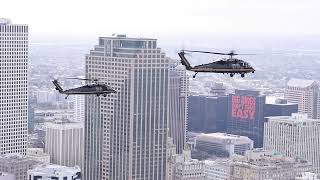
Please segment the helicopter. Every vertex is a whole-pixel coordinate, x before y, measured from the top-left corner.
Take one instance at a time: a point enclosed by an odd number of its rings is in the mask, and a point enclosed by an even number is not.
[[[188,50],[181,50],[178,54],[181,60],[182,65],[183,65],[187,68],[185,69],[195,72],[195,73],[192,78],[196,78],[197,73],[201,72],[220,73],[225,73],[230,74],[230,77],[232,77],[236,74],[240,74],[242,76],[240,77],[245,77],[246,72],[247,73],[253,73],[256,71],[255,70],[249,63],[239,59],[233,57],[237,55],[255,55],[253,54],[238,54],[233,51],[229,53],[222,53],[206,51]],[[185,52],[196,53],[200,53],[213,54],[231,56],[228,58],[224,58],[220,60],[212,62],[213,63],[204,64],[192,67],[188,61],[185,57]]]
[[[79,87],[66,90],[63,90],[59,83],[57,79],[56,79],[52,81],[55,86],[55,89],[59,91],[59,93],[68,95],[64,98],[67,99],[69,95],[83,95],[94,94],[98,96],[102,95],[105,97],[107,96],[105,95],[112,93],[116,93],[116,91],[109,86],[104,83],[100,83],[99,84],[98,79],[94,79],[78,78],[65,78],[68,79],[76,79],[80,80],[93,81],[94,83],[84,85],[84,86]]]

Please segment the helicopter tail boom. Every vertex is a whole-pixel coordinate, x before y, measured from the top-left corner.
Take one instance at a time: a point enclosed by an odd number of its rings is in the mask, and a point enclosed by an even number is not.
[[[58,90],[60,93],[63,92],[63,90],[61,86],[59,84],[57,80],[54,80],[53,83],[55,86],[57,91]]]
[[[186,58],[185,59],[184,52],[182,52],[178,53],[178,54],[181,60],[181,63],[185,66],[187,70],[190,70],[192,68],[190,64]]]

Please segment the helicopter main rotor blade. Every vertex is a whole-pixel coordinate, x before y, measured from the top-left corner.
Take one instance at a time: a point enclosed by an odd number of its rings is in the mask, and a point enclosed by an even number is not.
[[[229,55],[229,53],[220,53],[207,51],[203,51],[191,50],[181,50],[183,53],[184,51],[188,52],[203,53],[211,54],[224,55]]]
[[[94,81],[98,81],[98,79],[94,79],[84,78],[63,78],[66,79],[74,79],[81,80]]]

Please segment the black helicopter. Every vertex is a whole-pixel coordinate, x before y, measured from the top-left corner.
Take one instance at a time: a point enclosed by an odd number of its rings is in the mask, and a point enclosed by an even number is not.
[[[97,79],[91,80],[93,79],[79,78],[65,78],[68,79],[76,79],[80,80],[93,81],[94,83],[84,85],[84,86],[79,87],[66,90],[63,90],[58,81],[59,80],[54,80],[52,81],[59,93],[68,95],[64,98],[68,99],[66,98],[70,95],[83,95],[94,94],[98,96],[102,95],[105,97],[107,96],[105,95],[112,93],[116,93],[116,91],[109,86],[104,83],[99,83]]]
[[[255,69],[248,63],[244,61],[239,59],[233,58],[233,56],[240,55],[254,55],[252,54],[238,54],[233,51],[229,53],[221,53],[206,51],[181,50],[178,54],[181,60],[181,62],[186,68],[188,70],[196,72],[193,77],[194,78],[195,78],[198,72],[222,73],[226,73],[231,75],[229,76],[232,77],[236,74],[240,74],[242,78],[243,77],[244,77],[246,73],[254,73]],[[204,53],[211,54],[224,55],[231,56],[228,58],[224,58],[220,60],[212,62],[213,63],[204,64],[192,67],[185,57],[185,52],[198,53]]]

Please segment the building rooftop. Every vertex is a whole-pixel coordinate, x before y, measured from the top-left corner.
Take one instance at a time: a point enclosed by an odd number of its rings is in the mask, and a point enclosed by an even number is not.
[[[28,173],[29,173],[46,176],[54,175],[55,176],[61,176],[59,175],[66,176],[71,176],[77,173],[78,172],[80,172],[80,167],[77,166],[73,167],[69,167],[52,164],[48,165],[43,165],[39,166],[32,170],[28,171]]]
[[[132,38],[128,37],[124,34],[112,34],[112,36],[106,37],[99,37],[100,40],[100,38],[105,39],[118,39],[133,40],[156,40],[158,39],[150,38],[141,38],[143,37],[137,38]]]
[[[247,137],[245,136],[236,135],[224,133],[212,133],[204,134],[205,133],[198,135],[196,139],[198,140],[209,141],[220,141],[221,143],[236,144],[249,143],[253,143],[253,141]]]
[[[318,83],[314,80],[310,80],[302,79],[293,78],[289,80],[287,84],[287,86],[295,87],[304,88],[308,87],[314,84],[314,83]]]
[[[311,166],[311,164],[306,161],[306,160],[284,156],[282,154],[272,151],[268,151],[261,149],[256,149],[252,150],[246,151],[245,156],[234,156],[233,159],[233,164],[248,166],[264,168],[274,168],[278,167],[292,165],[290,166],[296,165],[303,164]]]
[[[306,114],[293,113],[291,116],[281,116],[265,117],[269,119],[269,122],[273,122],[274,121],[278,122],[282,122],[290,124],[293,124],[304,123],[305,125],[309,123],[319,123],[320,125],[320,120],[318,119],[309,119]]]

